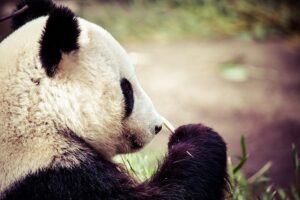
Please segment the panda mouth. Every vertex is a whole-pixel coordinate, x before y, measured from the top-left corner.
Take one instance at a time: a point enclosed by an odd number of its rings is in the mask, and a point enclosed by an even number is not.
[[[134,135],[130,135],[128,138],[131,145],[131,148],[134,150],[138,150],[142,148],[143,146],[143,145]]]

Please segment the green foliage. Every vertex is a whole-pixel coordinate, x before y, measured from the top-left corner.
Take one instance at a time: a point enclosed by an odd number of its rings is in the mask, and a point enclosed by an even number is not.
[[[299,179],[299,169],[300,171],[299,162],[299,158],[297,150],[294,144],[292,146],[292,160],[294,165],[295,179],[295,183],[291,183],[290,189],[285,189],[274,186],[270,181],[270,179],[265,175],[267,171],[271,168],[272,164],[271,162],[267,162],[263,167],[250,177],[246,178],[242,171],[241,171],[248,159],[249,155],[247,151],[246,143],[243,135],[240,142],[241,146],[241,155],[235,157],[237,164],[233,164],[230,157],[228,159],[228,172],[230,179],[230,187],[231,189],[227,199],[236,200],[283,200],[300,200]],[[159,163],[163,156],[162,154],[156,154],[148,155],[144,153],[138,153],[134,154],[119,156],[118,155],[115,159],[116,162],[123,164],[130,174],[137,178],[137,180],[142,181],[146,180],[154,174],[158,167]]]
[[[290,36],[299,36],[300,30],[300,7],[299,2],[291,1],[273,1],[241,0],[237,1],[225,0],[132,0],[121,3],[97,3],[90,1],[81,1],[80,8],[80,15],[103,26],[116,37],[120,40],[126,41],[151,39],[152,40],[165,40],[193,38],[219,38],[236,37],[244,39]]]
[[[131,154],[119,156],[117,156],[113,159],[118,163],[120,163],[124,165],[126,170],[139,181],[144,181],[151,177],[156,171],[159,163],[159,161],[162,157],[162,155],[160,154],[148,156],[150,155],[143,153],[137,153],[135,154]]]
[[[237,157],[239,160],[239,164],[234,167],[233,166],[232,174],[236,174],[237,172],[241,170],[241,169],[244,165],[246,162],[248,158],[249,157],[247,153],[245,139],[243,135],[241,138],[240,144],[241,142],[241,145],[242,155]]]
[[[246,67],[243,65],[237,62],[233,61],[229,61],[229,62],[222,63],[222,64],[220,67],[220,69],[222,77],[226,79],[231,81],[242,82],[248,80],[248,77],[249,73]]]

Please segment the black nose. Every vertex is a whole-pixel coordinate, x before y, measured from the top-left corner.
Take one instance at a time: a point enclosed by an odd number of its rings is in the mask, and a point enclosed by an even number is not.
[[[157,134],[161,131],[162,127],[163,126],[155,126],[155,134]]]

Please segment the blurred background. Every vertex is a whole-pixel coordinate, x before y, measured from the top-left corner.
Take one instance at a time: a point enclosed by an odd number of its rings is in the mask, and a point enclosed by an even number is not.
[[[247,152],[247,161],[243,167],[243,173],[247,179],[261,173],[270,178],[261,180],[269,183],[270,186],[291,187],[299,177],[295,176],[295,158],[293,163],[292,143],[299,151],[300,147],[300,0],[117,0],[113,1],[105,0],[78,0],[76,1],[56,1],[68,5],[80,16],[104,27],[125,47],[134,62],[138,76],[142,85],[153,101],[159,112],[176,126],[188,123],[202,123],[212,127],[224,137],[228,145],[229,153],[234,164],[241,158],[234,157],[242,153],[240,142],[241,135],[244,135]],[[165,150],[169,134],[168,131],[163,131],[144,151],[149,152],[160,152]],[[5,16],[12,12],[16,1],[12,0],[0,0],[0,16]],[[9,21],[0,24],[0,41],[11,32]]]

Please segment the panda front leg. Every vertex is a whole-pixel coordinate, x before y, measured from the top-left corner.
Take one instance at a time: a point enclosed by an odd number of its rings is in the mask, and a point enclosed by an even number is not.
[[[171,137],[168,146],[168,153],[163,163],[155,175],[148,181],[139,186],[141,190],[150,191],[151,195],[151,199],[188,199],[211,200],[219,200],[224,199],[224,194],[227,184],[227,162],[226,145],[220,136],[211,129],[200,125],[184,125],[186,126],[179,127]]]
[[[169,144],[169,151],[163,163],[155,175],[149,180],[141,184],[137,184],[114,163],[95,153],[87,157],[81,163],[68,167],[63,167],[47,168],[28,175],[18,182],[13,185],[10,189],[0,195],[0,200],[67,200],[97,200],[101,199],[106,200],[187,200],[191,199],[200,200],[220,200],[224,199],[224,191],[226,188],[226,181],[227,177],[226,168],[226,146],[221,137],[211,129],[200,125],[186,125],[177,129],[170,139]]]

